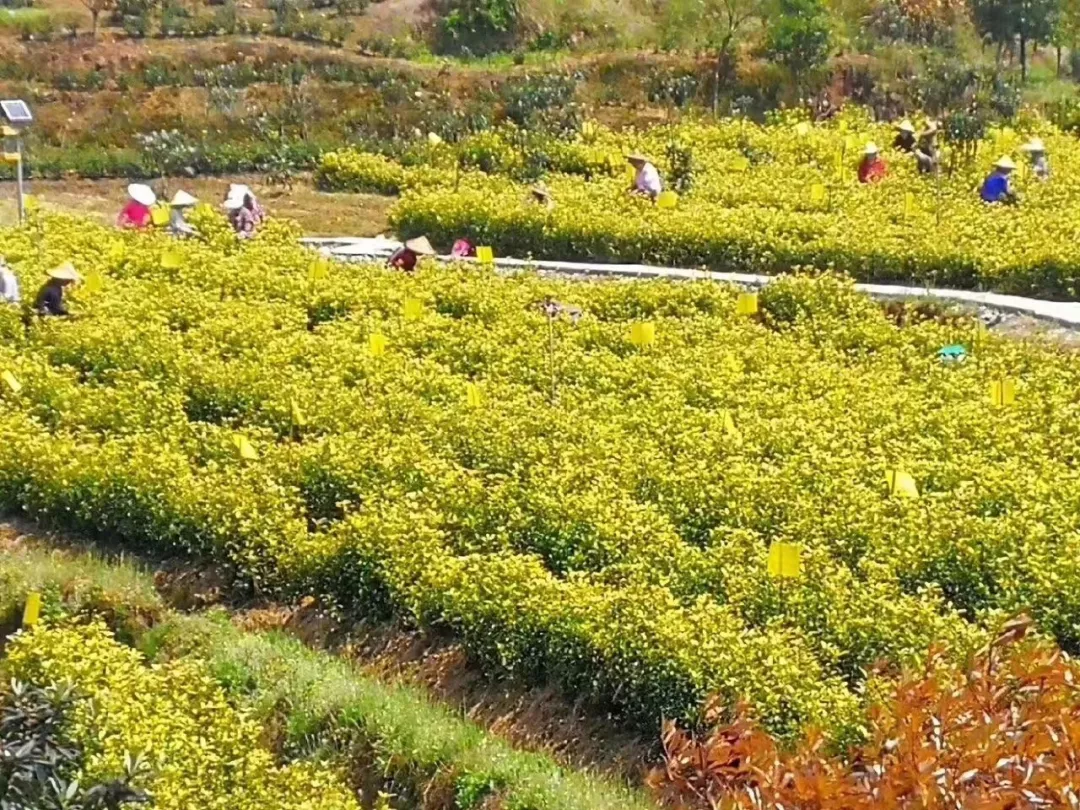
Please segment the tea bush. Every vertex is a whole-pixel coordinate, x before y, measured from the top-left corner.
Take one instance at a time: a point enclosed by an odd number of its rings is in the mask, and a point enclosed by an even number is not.
[[[45,269],[67,259],[102,282],[74,294],[74,321],[24,319],[15,309],[0,310],[0,367],[19,379],[18,392],[0,382],[0,505],[77,531],[221,560],[257,592],[323,596],[343,610],[398,616],[451,631],[489,668],[560,686],[652,727],[658,716],[693,717],[707,694],[719,694],[728,708],[745,699],[767,729],[789,736],[810,722],[845,740],[856,733],[863,685],[872,666],[918,660],[932,644],[961,659],[1008,613],[1028,608],[1044,632],[1072,650],[1080,643],[1080,540],[1074,528],[1077,370],[1069,355],[1055,348],[988,337],[966,318],[920,320],[900,329],[847,282],[830,277],[779,280],[762,295],[761,317],[736,316],[734,290],[709,283],[578,284],[526,274],[506,279],[468,265],[401,276],[376,266],[332,266],[324,279],[288,228],[272,222],[250,243],[235,242],[223,227],[206,243],[111,231],[81,221],[49,218],[0,233],[0,245],[30,294]],[[803,576],[779,583],[767,573],[768,548],[780,540],[803,545]],[[891,497],[884,473],[899,466],[912,474],[921,498]],[[995,408],[987,390],[1003,374],[1018,380],[1017,404]],[[550,298],[582,308],[582,318],[548,320],[541,305]],[[959,341],[970,347],[968,362],[943,366],[936,351]],[[633,345],[630,326],[646,320],[656,325],[655,345]],[[419,317],[402,313],[409,298],[420,301]]]

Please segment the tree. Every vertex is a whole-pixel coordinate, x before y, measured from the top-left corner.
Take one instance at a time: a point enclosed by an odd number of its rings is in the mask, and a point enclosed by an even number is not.
[[[1054,35],[1062,0],[973,0],[972,8],[975,25],[984,38],[1002,47],[1011,47],[1018,39],[1022,82],[1027,80],[1027,47],[1029,43],[1037,44],[1050,42]]]
[[[767,55],[787,66],[797,80],[809,70],[824,63],[827,56],[830,43],[829,19],[822,0],[780,0],[768,26],[765,48]]]
[[[723,81],[733,76],[735,64],[735,45],[739,35],[760,12],[760,0],[673,0],[668,4],[664,27],[668,46],[689,45],[707,48],[716,55],[713,95],[713,108],[715,113],[718,103],[719,88]]]
[[[92,36],[96,38],[98,27],[98,21],[100,16],[103,12],[115,10],[115,0],[82,0],[84,6],[89,10],[92,20]]]
[[[1057,52],[1056,56],[1057,74],[1061,73],[1062,50],[1067,47],[1070,51],[1070,55],[1076,53],[1078,41],[1080,37],[1080,0],[1060,0],[1056,23],[1053,34],[1053,43],[1056,47]]]

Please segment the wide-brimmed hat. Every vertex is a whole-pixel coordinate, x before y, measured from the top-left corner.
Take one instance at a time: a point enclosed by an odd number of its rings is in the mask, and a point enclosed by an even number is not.
[[[530,188],[530,193],[536,197],[545,201],[551,199],[551,194],[545,185],[537,183]]]
[[[77,282],[81,280],[81,277],[71,262],[65,262],[65,263],[48,271],[47,275],[51,278],[57,280]]]
[[[913,133],[915,132],[915,128],[913,124],[910,120],[905,119],[896,127],[899,131]]]
[[[880,149],[875,143],[871,142],[866,144],[863,151],[863,155],[876,155],[880,153]]]
[[[1045,146],[1042,140],[1037,137],[1032,137],[1029,142],[1020,147],[1021,150],[1027,152],[1045,152]]]
[[[145,206],[152,206],[157,200],[156,195],[152,189],[147,185],[143,184],[134,183],[127,186],[127,195],[136,202]]]
[[[995,163],[993,167],[1006,170],[1015,170],[1017,167],[1016,163],[1007,155],[1000,157]]]
[[[629,154],[626,158],[627,162],[632,163],[644,163],[649,162],[649,158],[641,153],[636,152]]]
[[[426,236],[419,236],[405,242],[405,247],[418,255],[435,255],[435,251]]]
[[[195,197],[183,190],[178,190],[175,194],[170,202],[170,206],[175,207],[189,207],[194,205],[199,201]]]

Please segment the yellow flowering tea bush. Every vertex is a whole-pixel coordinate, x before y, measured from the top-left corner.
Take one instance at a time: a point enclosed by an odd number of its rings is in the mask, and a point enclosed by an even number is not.
[[[460,236],[495,247],[498,254],[555,259],[638,262],[749,272],[783,272],[802,266],[839,270],[866,281],[907,281],[1076,299],[1080,269],[1080,141],[1038,121],[1023,131],[992,129],[970,159],[968,150],[943,145],[939,175],[919,175],[913,156],[885,148],[888,178],[871,186],[858,183],[856,169],[866,142],[890,145],[894,132],[888,127],[869,123],[857,109],[839,120],[815,126],[788,117],[764,126],[741,119],[656,127],[646,132],[618,135],[598,127],[560,147],[583,159],[584,164],[521,147],[525,164],[544,172],[554,206],[536,203],[510,160],[467,164],[468,149],[461,147],[459,161],[474,167],[462,172],[436,155],[424,173],[443,172],[446,183],[410,183],[411,168],[401,167],[394,186],[406,192],[392,212],[392,222],[405,234],[423,233],[447,245]],[[680,144],[693,155],[693,187],[670,209],[630,195],[622,156],[632,150],[652,156],[670,185],[668,145]],[[375,157],[345,151],[324,158],[323,183],[341,188],[377,188],[392,162],[380,157],[378,173],[367,166]],[[977,191],[995,159],[1010,153],[1022,167],[1013,180],[1022,202],[1016,207],[982,204]],[[1034,133],[1042,137],[1049,151],[1052,176],[1047,183],[1033,177],[1019,146]],[[589,170],[607,165],[612,171]]]
[[[654,727],[658,716],[691,716],[711,693],[732,705],[746,700],[766,728],[789,735],[810,722],[842,735],[856,725],[868,670],[919,659],[935,644],[960,657],[979,647],[1003,615],[1029,610],[1042,630],[1072,650],[1080,646],[1080,536],[1077,532],[1080,373],[1071,355],[1052,347],[997,339],[965,319],[920,320],[901,328],[844,280],[795,277],[776,282],[759,295],[757,313],[738,307],[738,290],[711,283],[579,283],[425,263],[410,277],[376,266],[329,264],[312,273],[312,255],[275,228],[224,253],[201,243],[114,232],[82,221],[54,218],[0,233],[0,246],[29,292],[50,265],[72,256],[81,271],[101,273],[100,289],[75,289],[72,320],[24,320],[14,308],[0,309],[0,369],[18,378],[18,391],[0,383],[0,509],[19,510],[73,530],[218,559],[262,593],[324,596],[345,608],[449,629],[489,668],[559,685]],[[770,546],[797,544],[798,571],[782,580],[769,574]],[[959,342],[969,349],[965,362],[941,362],[939,349]],[[991,389],[1011,380],[1012,402],[994,404]]]
[[[142,761],[131,784],[151,795],[153,806],[162,810],[189,810],[194,807],[223,810],[360,810],[341,773],[306,761],[278,767],[271,752],[260,742],[261,726],[227,701],[224,693],[202,662],[186,658],[148,667],[139,653],[118,643],[102,622],[93,624],[52,627],[42,625],[11,638],[3,664],[5,675],[40,687],[73,686],[75,699],[68,713],[67,737],[84,751],[80,780],[99,784],[126,777],[132,760]]]

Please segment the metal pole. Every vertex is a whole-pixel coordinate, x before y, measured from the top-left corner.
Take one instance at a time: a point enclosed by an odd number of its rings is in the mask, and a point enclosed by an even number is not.
[[[18,219],[19,224],[22,225],[25,221],[25,210],[24,199],[23,176],[22,145],[22,138],[16,140],[16,151],[18,155],[17,168],[17,197]]]

